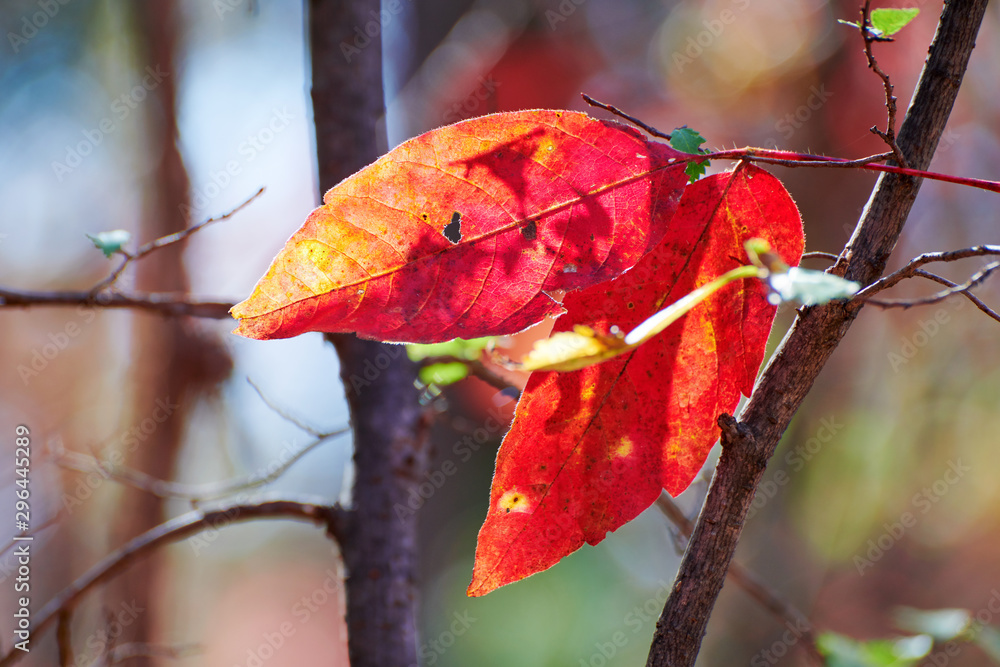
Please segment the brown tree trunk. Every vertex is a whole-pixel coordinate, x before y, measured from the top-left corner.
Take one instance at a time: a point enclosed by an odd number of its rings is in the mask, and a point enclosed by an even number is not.
[[[407,492],[426,465],[421,411],[414,385],[415,369],[402,348],[337,334],[328,336],[338,353],[354,431],[355,473],[352,506],[346,514],[340,541],[347,574],[346,586],[350,660],[352,667],[405,666],[417,664],[417,543],[415,519],[399,519],[393,507],[405,504]],[[369,36],[365,26],[378,21],[378,0],[311,0],[309,22],[312,70],[312,94],[321,192],[377,158],[377,123],[384,112],[380,35]]]

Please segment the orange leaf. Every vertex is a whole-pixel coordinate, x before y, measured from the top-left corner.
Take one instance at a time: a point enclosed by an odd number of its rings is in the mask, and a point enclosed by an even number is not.
[[[757,280],[743,280],[727,285],[653,339],[625,355],[569,373],[541,372],[532,374],[516,410],[515,419],[499,451],[487,518],[479,534],[473,578],[467,593],[476,597],[545,569],[586,542],[593,545],[650,506],[664,488],[675,496],[691,483],[718,437],[717,415],[735,410],[741,393],[748,396],[761,363],[775,308],[767,303],[765,286]],[[795,205],[778,180],[757,167],[746,166],[734,172],[707,177],[688,187],[661,243],[629,272],[614,280],[565,297],[566,313],[556,321],[556,333],[584,324],[600,334],[610,334],[613,324],[626,332],[663,307],[747,260],[743,244],[749,237],[763,237],[788,264],[797,264],[804,248],[801,220]]]
[[[547,292],[582,289],[622,274],[660,241],[687,182],[683,170],[690,156],[644,138],[637,131],[614,122],[598,121],[577,112],[534,110],[481,117],[432,131],[406,142],[327,192],[323,203],[285,245],[249,298],[231,309],[240,322],[234,333],[260,339],[289,337],[309,331],[356,332],[363,337],[393,341],[428,342],[514,333],[562,310]]]

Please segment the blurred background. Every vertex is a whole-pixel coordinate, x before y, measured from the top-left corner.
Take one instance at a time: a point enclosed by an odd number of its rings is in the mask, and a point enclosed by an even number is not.
[[[131,267],[118,283],[124,290],[187,291],[199,299],[243,300],[279,248],[318,203],[304,8],[292,0],[134,3],[75,0],[4,0],[0,10],[0,288],[36,290],[88,289],[118,265],[95,249],[85,234],[124,228],[139,244],[171,232],[162,221],[182,216],[190,224],[225,214],[265,188],[246,209]],[[985,623],[1000,624],[1000,327],[962,298],[931,306],[890,312],[866,308],[824,372],[769,465],[736,558],[806,613],[816,626],[862,638],[893,636],[896,606],[968,608]],[[867,128],[886,125],[882,83],[867,69],[859,36],[836,19],[857,19],[856,2],[694,0],[398,0],[373,21],[383,40],[387,148],[442,124],[498,111],[545,107],[585,110],[581,91],[621,108],[666,132],[685,124],[699,130],[713,148],[753,145],[856,158],[885,150]],[[316,439],[278,413],[283,411],[322,433],[345,427],[347,414],[335,353],[317,334],[263,343],[231,336],[231,321],[166,319],[145,313],[66,308],[0,309],[0,508],[7,526],[14,526],[14,427],[25,423],[32,433],[31,497],[33,610],[123,541],[192,507],[189,499],[157,497],[90,471],[70,470],[57,462],[118,459],[154,477],[200,486],[228,480],[266,480]],[[425,665],[643,665],[652,631],[680,559],[675,532],[654,507],[595,547],[585,547],[550,570],[481,598],[466,598],[478,528],[484,519],[495,452],[515,402],[477,379],[466,379],[428,403],[435,415],[431,472],[458,469],[420,506],[422,659]],[[288,522],[255,522],[226,527],[174,545],[87,598],[74,618],[77,665],[99,664],[109,647],[142,640],[156,655],[134,665],[347,665],[340,560],[321,530]],[[1000,12],[991,7],[932,170],[1000,180]],[[1000,242],[995,194],[925,181],[890,268],[922,252]],[[806,664],[797,637],[739,589],[727,583],[712,618],[699,665]],[[809,251],[840,252],[876,178],[856,171],[774,168],[801,208]],[[283,494],[334,502],[349,492],[351,441],[345,436],[327,438],[272,481],[229,493],[228,500]],[[896,86],[903,118],[942,4],[917,1],[922,13],[891,43],[876,45],[876,56]],[[0,647],[11,648],[16,561],[9,548],[0,558]],[[56,665],[54,632],[48,631],[21,664]],[[961,282],[985,262],[970,260],[933,269]],[[952,665],[992,664],[971,645],[947,660]],[[702,479],[678,500],[693,517],[706,490]],[[933,292],[936,285],[907,281],[892,296],[910,297]],[[783,307],[771,338],[777,344],[795,313]],[[365,57],[364,25],[344,57]],[[996,281],[976,291],[988,304],[1000,304]]]

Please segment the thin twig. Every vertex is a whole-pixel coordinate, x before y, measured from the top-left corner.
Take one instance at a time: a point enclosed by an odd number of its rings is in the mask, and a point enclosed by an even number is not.
[[[868,299],[864,302],[884,309],[893,308],[907,308],[937,303],[955,294],[963,294],[979,307],[983,312],[995,320],[1000,321],[1000,316],[974,295],[969,290],[981,283],[993,272],[1000,267],[1000,262],[992,262],[971,277],[965,283],[957,284],[944,278],[920,269],[914,271],[913,275],[930,279],[940,283],[948,285],[948,289],[943,290],[929,296],[912,299],[896,299],[890,300]]]
[[[891,82],[889,77],[879,66],[873,54],[872,45],[875,41],[882,41],[874,34],[870,18],[870,0],[865,0],[861,13],[860,31],[864,42],[864,49],[869,68],[882,80],[885,94],[887,113],[887,129],[884,133],[875,126],[871,127],[870,131],[880,137],[890,148],[894,159],[901,167],[909,167],[896,141],[895,131],[897,108],[897,99],[893,94],[894,87]]]
[[[270,400],[256,384],[248,377],[247,382],[256,392],[261,399],[271,410],[284,419],[316,438],[321,438],[340,433],[350,429],[348,428],[342,429],[334,432],[325,434],[300,420],[290,415]]]
[[[837,254],[819,251],[802,254],[801,260],[816,259],[827,259],[831,261],[835,261],[840,257]]]
[[[111,650],[106,652],[89,665],[89,667],[107,667],[124,663],[134,658],[145,657],[151,657],[164,658],[176,660],[197,655],[201,650],[201,645],[193,644],[174,646],[165,646],[147,643],[129,642],[115,647]]]
[[[729,566],[727,577],[731,580],[771,613],[776,620],[793,628],[802,633],[806,648],[812,659],[819,665],[823,664],[822,658],[816,647],[816,629],[804,613],[763,582],[758,575],[734,560]],[[662,492],[656,503],[657,508],[674,524],[685,539],[689,539],[694,530],[694,522],[685,515],[668,494]]]
[[[664,133],[636,118],[622,111],[615,106],[598,101],[584,93],[580,93],[585,102],[593,106],[604,109],[613,114],[624,119],[642,129],[652,136],[670,141],[672,135]]]
[[[1000,314],[989,307],[975,295],[968,291],[965,291],[961,293],[985,314],[1000,323]],[[915,276],[923,277],[948,287],[957,287],[958,285],[954,282],[932,273],[926,271],[922,269],[918,269],[914,273]]]
[[[129,294],[104,292],[97,294],[87,291],[25,291],[0,288],[0,307],[71,306],[80,306],[96,308],[123,308],[145,310],[169,316],[187,316],[214,319],[230,319],[229,311],[234,304],[230,302],[206,301],[193,300],[182,295],[134,292]]]
[[[913,276],[918,268],[928,263],[941,262],[949,262],[971,257],[1000,255],[1000,245],[980,245],[958,250],[924,253],[912,259],[903,267],[892,273],[877,280],[858,292],[848,304],[858,308],[865,301],[875,294],[891,287],[903,280]]]
[[[759,150],[751,148],[741,150],[721,152],[707,155],[716,159],[728,157],[727,153],[734,153],[733,157],[737,157],[755,162],[759,162],[792,168],[803,167],[856,168],[875,164],[893,157],[891,152],[883,153],[853,160],[815,156],[818,159],[786,159],[761,155]]]
[[[228,219],[246,207],[264,193],[265,188],[261,187],[257,192],[235,208],[220,216],[210,218],[178,232],[157,239],[141,246],[133,254],[123,250],[117,251],[124,256],[122,263],[106,278],[100,281],[91,288],[90,294],[95,295],[102,290],[113,285],[131,262],[138,260],[157,250],[182,241],[206,226],[213,223]]]
[[[332,437],[349,433],[351,428],[347,427],[329,433],[321,434],[313,441],[294,454],[276,469],[264,476],[253,475],[207,484],[189,484],[159,479],[141,471],[101,461],[98,457],[67,451],[61,452],[55,460],[57,466],[85,473],[97,473],[160,498],[173,498],[186,500],[195,503],[222,498],[243,491],[264,486],[276,480],[304,456]]]
[[[203,530],[216,529],[232,523],[260,519],[288,518],[327,526],[329,535],[335,535],[343,511],[339,507],[286,499],[247,504],[227,505],[211,511],[195,510],[165,522],[135,538],[106,556],[48,602],[35,615],[28,641],[34,640],[53,623],[60,614],[75,607],[86,593],[99,584],[123,572],[137,559],[165,545],[182,540]],[[10,666],[26,655],[24,651],[12,649],[0,661],[0,667]]]

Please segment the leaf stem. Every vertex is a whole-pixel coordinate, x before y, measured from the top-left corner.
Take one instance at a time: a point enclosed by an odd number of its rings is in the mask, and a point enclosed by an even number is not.
[[[744,160],[774,164],[790,167],[831,167],[852,168],[910,176],[958,184],[1000,193],[1000,182],[982,179],[954,176],[917,169],[876,163],[892,156],[891,152],[858,160],[851,160],[840,158],[752,147],[745,148],[714,152],[703,156],[708,159],[725,159]]]
[[[630,347],[636,346],[648,340],[662,331],[712,294],[731,282],[746,278],[765,278],[768,270],[749,265],[744,265],[731,270],[710,282],[696,289],[647,319],[626,335],[624,341]]]

